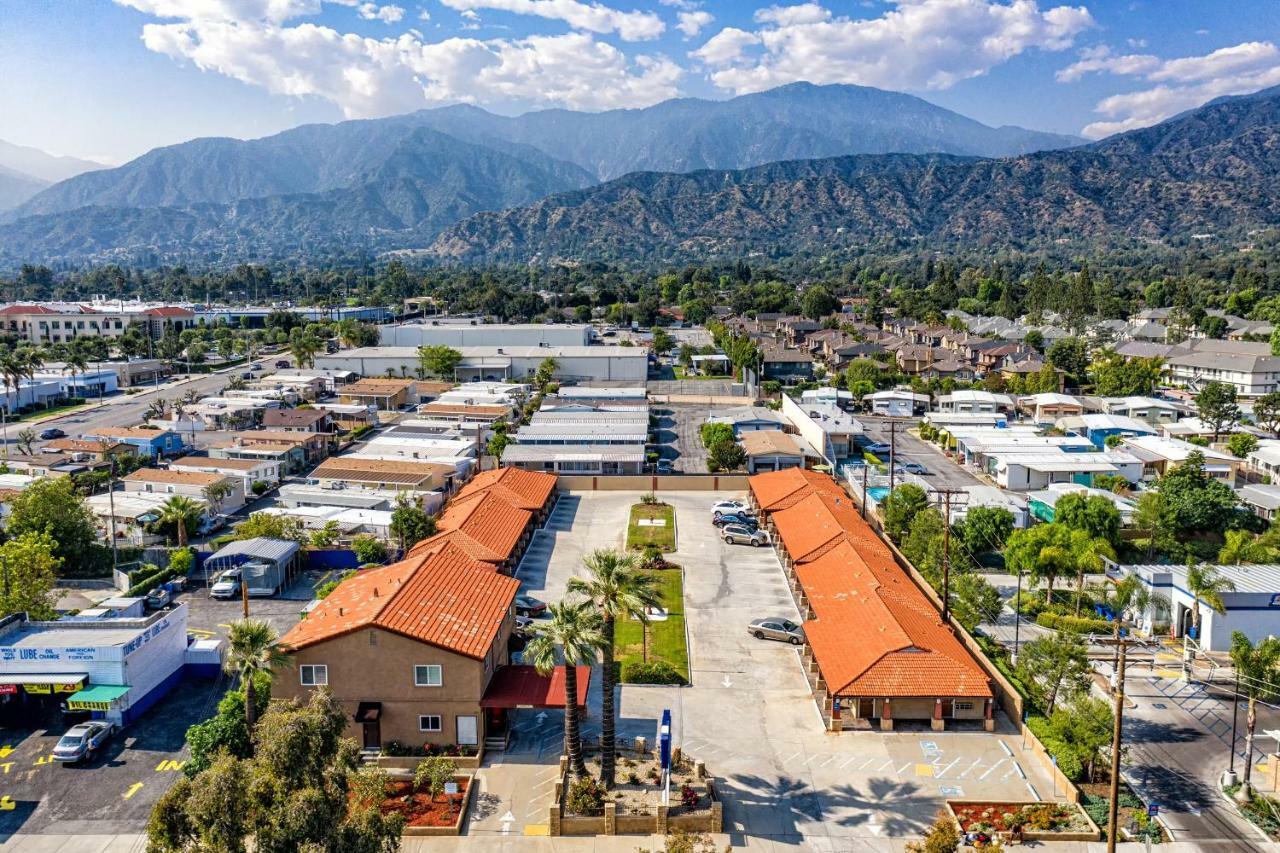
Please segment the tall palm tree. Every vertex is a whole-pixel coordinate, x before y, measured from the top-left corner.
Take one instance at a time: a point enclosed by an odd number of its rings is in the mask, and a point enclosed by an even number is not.
[[[1245,691],[1247,698],[1246,737],[1244,771],[1243,780],[1239,795],[1244,800],[1252,797],[1251,779],[1254,732],[1257,720],[1256,707],[1258,700],[1274,694],[1272,684],[1280,673],[1280,639],[1270,636],[1254,645],[1241,631],[1232,632],[1230,655],[1236,668],[1240,686]]]
[[[1072,530],[1070,536],[1071,549],[1076,577],[1076,591],[1074,609],[1075,615],[1079,616],[1083,593],[1086,574],[1102,572],[1105,566],[1104,559],[1114,560],[1117,554],[1111,544],[1104,539],[1091,537],[1084,530]]]
[[[573,577],[567,583],[567,593],[585,598],[601,617],[603,669],[602,684],[602,781],[607,789],[614,785],[616,755],[616,711],[615,688],[617,680],[615,657],[615,629],[618,618],[634,618],[646,623],[648,609],[660,605],[656,576],[639,570],[635,554],[623,554],[615,550],[601,549],[590,553],[583,562],[589,573],[587,578]]]
[[[1218,563],[1225,565],[1238,565],[1246,563],[1269,563],[1275,559],[1275,550],[1262,537],[1258,537],[1245,530],[1228,530],[1225,534],[1225,542],[1218,555]]]
[[[76,383],[75,379],[78,374],[82,375],[87,372],[90,363],[83,350],[78,347],[70,347],[64,359],[64,372],[70,373],[71,381],[72,396],[76,396],[74,392]]]
[[[286,648],[280,644],[277,632],[265,620],[245,619],[230,625],[228,653],[224,666],[226,673],[238,676],[244,692],[246,726],[250,735],[250,748],[252,751],[252,735],[256,722],[255,676],[261,673],[272,673],[291,662]]]
[[[0,353],[0,384],[4,384],[5,398],[3,404],[0,408],[0,429],[3,433],[4,454],[8,456],[7,425],[8,418],[11,413],[9,394],[19,388],[23,371],[23,363],[18,351],[9,350]],[[19,395],[15,394],[12,402],[16,405]]]
[[[316,354],[322,347],[320,340],[313,335],[304,333],[290,339],[288,346],[289,352],[294,358],[297,367],[302,368],[314,366],[314,358]]]
[[[179,547],[186,547],[188,529],[197,525],[204,511],[199,503],[188,497],[178,495],[170,498],[159,508],[159,522],[175,524],[177,533],[177,543]]]
[[[565,740],[569,761],[575,777],[581,778],[587,775],[582,748],[576,666],[593,664],[604,643],[600,617],[588,602],[571,602],[565,601],[548,606],[549,619],[540,621],[525,648],[524,659],[532,664],[542,675],[548,675],[562,662],[565,666]]]
[[[1205,564],[1189,564],[1187,568],[1187,587],[1193,598],[1192,625],[1196,641],[1200,640],[1201,611],[1200,606],[1202,602],[1217,614],[1225,614],[1225,605],[1222,598],[1222,594],[1235,591],[1235,583],[1220,574],[1215,567]]]

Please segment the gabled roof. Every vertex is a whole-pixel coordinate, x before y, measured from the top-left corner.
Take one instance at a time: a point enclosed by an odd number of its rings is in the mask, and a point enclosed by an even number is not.
[[[757,504],[763,512],[770,513],[788,507],[816,491],[824,492],[836,496],[842,496],[844,493],[840,486],[829,476],[820,472],[796,468],[782,470],[755,475],[749,479],[749,485]]]
[[[862,521],[850,498],[842,494],[838,497],[828,493],[815,491],[788,508],[774,511],[771,516],[782,543],[793,560],[798,563],[815,559],[846,538],[850,529],[855,529],[855,523]]]
[[[511,504],[498,495],[481,491],[464,496],[460,495],[449,502],[439,519],[438,526],[441,531],[459,533],[478,545],[485,555],[483,559],[500,562],[504,561],[513,555],[522,536],[532,519],[532,513]]]
[[[322,409],[285,409],[269,408],[264,412],[263,425],[267,427],[308,427],[313,426],[329,417],[330,413]]]
[[[136,471],[122,478],[122,482],[129,483],[154,483],[177,484],[200,486],[210,486],[221,482],[227,479],[223,474],[213,473],[143,468]]]
[[[427,559],[409,559],[381,568],[361,571],[346,580],[282,638],[283,644],[295,650],[366,628],[379,628],[476,659],[482,659],[488,652],[509,611],[520,582],[497,573],[456,548],[446,546]]]
[[[487,492],[498,496],[514,507],[536,512],[542,509],[550,499],[556,487],[557,477],[553,474],[530,471],[513,467],[509,467],[479,473],[459,491],[458,497]]]

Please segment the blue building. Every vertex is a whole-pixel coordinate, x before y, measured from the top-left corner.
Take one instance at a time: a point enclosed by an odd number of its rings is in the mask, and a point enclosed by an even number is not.
[[[1148,423],[1127,416],[1106,414],[1085,414],[1078,416],[1063,418],[1056,422],[1056,426],[1070,434],[1081,436],[1086,438],[1099,449],[1105,448],[1106,441],[1110,436],[1127,437],[1157,434],[1156,430]]]
[[[185,454],[189,449],[180,434],[169,429],[125,428],[111,427],[85,433],[83,438],[92,441],[109,440],[129,445],[136,448],[138,454],[154,461],[159,458],[169,458]]]

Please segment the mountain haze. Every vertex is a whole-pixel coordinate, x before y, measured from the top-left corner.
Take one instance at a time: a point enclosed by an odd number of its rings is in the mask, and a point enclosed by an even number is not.
[[[936,244],[1027,246],[1082,239],[1100,244],[1246,236],[1247,230],[1280,225],[1280,92],[1278,88],[1239,98],[1221,99],[1158,125],[1078,148],[999,159],[980,159],[938,155],[859,156],[777,163],[745,170],[634,174],[591,188],[548,198],[522,209],[477,215],[443,232],[431,251],[442,258],[479,261],[566,258],[642,258],[651,260],[770,249],[782,251],[829,251],[874,240],[929,240]]]
[[[327,247],[381,249],[425,247],[440,230],[477,212],[500,210],[638,170],[684,171],[703,168],[739,168],[782,160],[868,152],[936,152],[990,156],[1077,144],[1075,138],[1011,128],[991,128],[911,96],[862,87],[797,84],[725,101],[673,100],[646,109],[585,113],[557,109],[504,118],[469,106],[447,107],[384,119],[304,126],[258,140],[208,138],[156,149],[120,167],[83,174],[54,185],[0,217],[0,255],[20,259],[161,256],[180,259],[185,252],[228,259],[305,254]]]

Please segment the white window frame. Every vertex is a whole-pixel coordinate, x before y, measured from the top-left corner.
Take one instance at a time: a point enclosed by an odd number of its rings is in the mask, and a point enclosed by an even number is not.
[[[323,664],[304,664],[299,666],[300,683],[304,686],[309,687],[328,686],[327,665]],[[307,674],[309,671],[311,675],[311,681],[307,682]]]
[[[434,688],[443,686],[443,669],[441,665],[437,664],[429,664],[425,665],[415,665],[413,670],[414,678],[414,685],[417,687],[429,687]],[[429,681],[421,681],[419,678],[419,671],[423,669],[435,670],[438,679],[433,683]]]
[[[437,733],[443,731],[443,716],[439,714],[423,714],[418,716],[419,732],[430,732]],[[436,724],[433,728],[424,724],[424,721],[432,719],[436,720]]]

